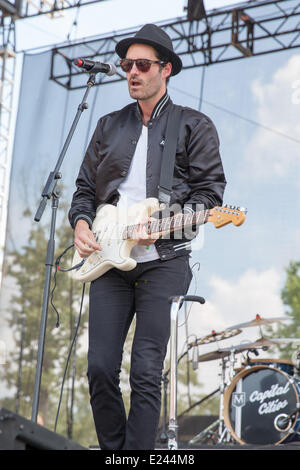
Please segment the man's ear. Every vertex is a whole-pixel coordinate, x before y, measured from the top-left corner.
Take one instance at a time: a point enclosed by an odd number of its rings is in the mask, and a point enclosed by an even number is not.
[[[170,77],[172,72],[172,66],[171,62],[168,62],[163,69],[164,73],[164,76],[166,79]]]

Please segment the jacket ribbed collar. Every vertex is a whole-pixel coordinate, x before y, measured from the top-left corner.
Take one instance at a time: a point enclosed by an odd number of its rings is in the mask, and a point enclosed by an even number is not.
[[[154,118],[158,117],[165,108],[169,102],[170,101],[170,97],[166,90],[166,92],[157,103],[154,108],[152,112],[150,120],[154,119]],[[137,101],[137,111],[140,118],[142,118],[142,112],[139,104]]]

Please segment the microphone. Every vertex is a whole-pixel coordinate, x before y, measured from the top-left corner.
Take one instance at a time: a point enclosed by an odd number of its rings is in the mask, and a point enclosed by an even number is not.
[[[117,70],[114,64],[97,62],[87,59],[78,58],[73,61],[73,62],[76,66],[84,69],[88,72],[93,73],[104,73],[108,75],[109,76],[111,76],[117,73]]]

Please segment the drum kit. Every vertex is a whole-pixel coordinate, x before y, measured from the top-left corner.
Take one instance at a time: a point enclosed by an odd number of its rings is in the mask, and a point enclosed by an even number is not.
[[[197,350],[198,346],[224,340],[240,334],[244,328],[259,327],[261,337],[253,342],[243,342],[234,346],[214,350],[205,354],[197,355],[197,359],[199,363],[216,360],[220,360],[221,369],[219,391],[219,416],[217,420],[190,440],[188,444],[203,443],[210,443],[219,444],[223,443],[261,445],[275,445],[283,443],[300,441],[300,350],[295,350],[292,361],[280,359],[259,358],[259,350],[265,351],[273,346],[297,344],[300,340],[295,338],[269,338],[264,336],[261,327],[289,319],[285,317],[265,318],[258,315],[253,320],[230,327],[220,333],[213,332],[205,337],[197,339],[188,345],[188,349]],[[241,366],[237,368],[237,359],[242,356]],[[251,353],[255,356],[252,360]]]

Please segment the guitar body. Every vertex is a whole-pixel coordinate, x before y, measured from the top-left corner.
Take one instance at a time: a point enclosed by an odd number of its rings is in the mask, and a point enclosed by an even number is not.
[[[231,223],[237,226],[243,225],[246,215],[245,209],[233,206],[216,207],[212,209],[197,211],[192,214],[181,214],[152,221],[149,228],[148,218],[159,210],[159,201],[155,198],[149,198],[132,206],[126,210],[107,204],[99,207],[92,228],[94,235],[103,250],[93,252],[88,258],[82,259],[76,250],[73,258],[72,267],[72,277],[76,280],[87,282],[93,281],[112,268],[117,268],[124,271],[129,271],[135,268],[137,263],[130,255],[133,247],[138,243],[131,237],[139,224],[144,224],[148,234],[153,233],[157,236],[162,236],[182,227],[198,225],[212,222],[217,229]]]
[[[137,244],[135,240],[131,239],[123,239],[121,235],[125,227],[131,225],[136,225],[144,221],[160,208],[157,198],[148,198],[141,202],[132,206],[126,211],[112,205],[107,204],[99,207],[92,227],[92,231],[97,237],[97,241],[103,249],[100,251],[96,251],[84,260],[83,265],[79,268],[72,271],[72,277],[76,280],[83,282],[89,282],[96,279],[112,268],[117,268],[124,271],[129,271],[135,268],[137,262],[130,257],[132,248]],[[72,264],[73,267],[79,264],[83,261],[76,250],[75,252]]]

